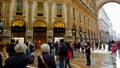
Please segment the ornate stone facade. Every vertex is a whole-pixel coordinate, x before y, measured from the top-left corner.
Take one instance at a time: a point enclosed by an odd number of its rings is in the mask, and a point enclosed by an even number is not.
[[[25,41],[31,41],[37,44],[37,43],[41,43],[48,42],[49,40],[53,42],[54,40],[55,42],[55,38],[64,38],[66,42],[67,41],[74,41],[78,40],[91,41],[97,41],[98,39],[98,32],[99,34],[98,25],[96,9],[96,5],[94,0],[90,1],[92,0],[8,0],[6,1],[2,0],[0,3],[2,3],[2,15],[0,16],[0,20],[4,23],[3,26],[3,30],[1,34],[2,41],[7,41],[9,42],[12,38],[17,37],[19,38],[20,37],[24,38]],[[43,4],[43,8],[38,9],[39,5],[38,6],[38,2]],[[20,6],[21,5],[22,6],[22,10],[21,12],[17,12],[17,10],[21,10],[16,8]],[[57,12],[57,7],[59,11],[60,9],[61,15],[58,15]],[[41,13],[41,9],[43,9],[42,13],[43,14],[39,13],[38,12],[39,9]],[[14,28],[19,25],[20,29],[17,27],[18,28]],[[62,10],[61,12],[61,7],[60,5],[62,5]],[[16,5],[18,4],[16,3],[20,3],[20,5]],[[21,23],[24,26],[20,26]],[[57,6],[58,4],[58,7],[55,6]],[[20,20],[22,21],[17,21]],[[17,2],[18,1],[20,2]],[[15,22],[16,21],[18,22]]]

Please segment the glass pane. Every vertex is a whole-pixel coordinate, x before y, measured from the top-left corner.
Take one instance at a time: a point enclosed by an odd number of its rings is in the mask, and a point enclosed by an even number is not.
[[[57,10],[57,15],[62,15],[62,4],[57,4],[57,8],[56,6]]]
[[[38,8],[38,13],[43,13],[43,2],[38,2],[38,7],[37,10]]]
[[[17,0],[17,12],[22,12],[23,5],[23,1],[21,0]]]

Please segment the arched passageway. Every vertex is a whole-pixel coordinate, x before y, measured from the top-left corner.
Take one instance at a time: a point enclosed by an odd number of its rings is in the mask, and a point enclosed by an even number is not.
[[[100,8],[105,4],[111,2],[115,2],[120,4],[120,0],[96,0],[97,11],[99,11]]]

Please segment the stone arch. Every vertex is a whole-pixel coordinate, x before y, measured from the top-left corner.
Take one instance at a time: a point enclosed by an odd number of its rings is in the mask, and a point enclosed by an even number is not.
[[[13,27],[19,26],[20,27],[25,27],[26,25],[25,21],[24,21],[20,19],[16,19],[18,20],[14,20],[11,25]]]
[[[97,6],[97,13],[101,7],[105,4],[111,2],[119,3],[120,5],[120,0],[100,0],[96,3],[98,3]]]
[[[33,25],[35,27],[46,27],[47,26],[45,22],[41,20],[36,21]]]
[[[65,24],[61,21],[56,21],[53,25],[54,27],[61,28],[65,28]]]

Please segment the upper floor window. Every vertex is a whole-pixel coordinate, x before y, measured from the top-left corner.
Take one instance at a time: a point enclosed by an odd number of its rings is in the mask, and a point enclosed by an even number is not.
[[[38,11],[37,16],[43,16],[43,2],[38,2],[37,8],[38,6],[37,11]]]
[[[0,3],[0,17],[2,13],[2,3]]]
[[[56,9],[57,7],[57,17],[62,17],[62,4],[57,4]]]
[[[21,0],[17,0],[17,8],[16,15],[22,15],[23,7],[23,1]]]
[[[79,13],[79,19],[81,23],[81,13]]]
[[[73,17],[75,20],[75,8],[73,8]]]

